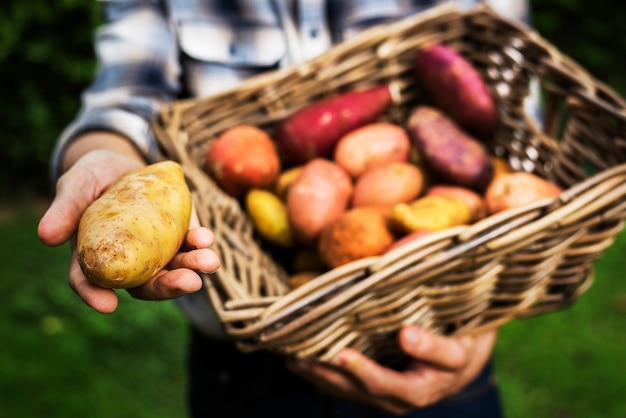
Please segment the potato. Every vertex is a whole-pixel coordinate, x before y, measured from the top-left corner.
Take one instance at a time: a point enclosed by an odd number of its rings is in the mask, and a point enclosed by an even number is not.
[[[300,165],[316,158],[330,158],[333,150],[340,138],[350,131],[374,121],[392,104],[392,97],[390,85],[379,85],[360,90],[350,91],[313,102],[299,109],[279,123],[273,135],[284,161],[291,165]]]
[[[353,191],[352,180],[346,171],[333,161],[317,158],[303,165],[300,175],[294,180],[288,191],[286,200],[288,213],[294,236],[298,242],[306,245],[311,244],[316,240],[320,232],[346,210],[351,200]]]
[[[288,284],[292,290],[297,288],[305,284],[314,279],[322,274],[322,271],[302,271],[293,274],[288,277]]]
[[[486,204],[483,198],[483,196],[470,189],[464,187],[440,184],[433,185],[426,191],[426,195],[440,195],[460,198],[466,202],[470,208],[471,214],[470,223],[476,222],[486,217],[487,215],[487,211]]]
[[[361,258],[380,255],[394,242],[395,236],[387,225],[385,211],[377,208],[367,207],[349,209],[340,216],[321,233],[318,244],[318,249],[321,259],[331,268],[335,268]]]
[[[230,195],[237,198],[244,196],[247,191],[254,187],[265,188],[273,184],[281,170],[281,162],[274,143],[267,133],[253,125],[238,125],[226,130],[208,147],[205,160],[205,167],[208,174],[214,179],[221,189]]]
[[[279,173],[278,177],[274,184],[271,188],[276,195],[282,200],[286,199],[288,189],[301,172],[302,166],[294,166],[296,167],[291,167]]]
[[[99,286],[107,288],[132,288],[141,285],[163,268],[174,256],[183,242],[189,227],[192,204],[191,195],[184,179],[182,168],[176,163],[169,160],[150,165],[125,175],[112,185],[86,209],[79,222],[77,241],[77,256],[80,267],[88,280]]]
[[[457,185],[480,191],[484,190],[491,180],[493,175],[493,166],[490,154],[482,143],[469,135],[460,128],[449,118],[437,109],[426,106],[420,106],[413,110],[408,121],[409,134],[414,144],[419,151],[422,162],[432,176],[433,181]]]
[[[253,188],[246,194],[245,201],[246,210],[250,217],[258,234],[266,240],[271,243],[282,247],[289,248],[293,246],[294,241],[285,203],[279,197],[267,190],[257,188]]]
[[[406,162],[409,156],[410,140],[405,130],[401,127],[388,122],[375,122],[349,132],[339,140],[334,151],[333,158],[340,165],[355,179],[366,171],[377,166],[391,162]]]
[[[426,230],[416,230],[405,235],[394,241],[394,243],[385,250],[385,254],[394,250],[402,246],[420,238],[424,236],[428,235],[432,233],[432,231]]]
[[[431,44],[418,51],[414,67],[416,76],[435,104],[454,119],[459,125],[473,134],[482,137],[487,137],[493,134],[498,124],[498,116],[496,106],[488,86],[476,68],[465,58],[452,48],[441,44]]]
[[[404,162],[392,162],[387,164],[375,167],[367,171],[358,178],[355,183],[352,204],[353,207],[367,206],[375,206],[390,207],[398,203],[406,203],[412,201],[421,193],[424,182],[422,173],[419,168],[412,164]]]
[[[493,176],[494,178],[501,174],[510,173],[514,171],[508,161],[500,157],[494,156],[492,156],[492,164],[494,168],[494,172]]]
[[[485,200],[489,214],[494,214],[509,209],[517,207],[550,197],[556,197],[563,191],[561,187],[551,182],[531,173],[525,172],[514,172],[501,174],[495,178],[489,186],[485,193]]]
[[[422,197],[408,204],[398,204],[393,206],[389,215],[389,222],[391,227],[403,233],[409,233],[421,230],[438,231],[455,226],[469,224],[471,217],[471,210],[467,203],[459,198],[447,196],[432,195]]]

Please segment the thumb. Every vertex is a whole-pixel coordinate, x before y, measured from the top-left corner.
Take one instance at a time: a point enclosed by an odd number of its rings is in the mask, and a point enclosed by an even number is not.
[[[57,192],[50,206],[41,219],[38,226],[38,235],[43,244],[49,246],[58,246],[69,240],[75,232],[81,215],[89,204],[94,199],[88,199],[85,193],[85,185],[77,179],[67,175],[58,180],[57,187]]]
[[[452,370],[464,367],[468,361],[466,349],[462,343],[458,338],[447,337],[430,333],[417,326],[407,326],[400,330],[399,341],[403,351],[413,358],[439,368]]]

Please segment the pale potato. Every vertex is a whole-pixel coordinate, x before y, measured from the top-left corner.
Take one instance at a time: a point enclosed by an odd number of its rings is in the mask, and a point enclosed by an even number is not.
[[[82,216],[79,224],[77,240],[77,253],[78,261],[85,276],[93,283],[99,286],[109,288],[134,288],[144,283],[167,265],[182,245],[190,224],[192,204],[191,195],[184,178],[182,169],[179,164],[171,161],[165,161],[150,165],[129,173],[122,177],[89,206]]]

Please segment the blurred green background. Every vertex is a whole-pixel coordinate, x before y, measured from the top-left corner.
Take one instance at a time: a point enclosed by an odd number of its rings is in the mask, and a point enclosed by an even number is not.
[[[66,285],[67,247],[47,249],[36,238],[36,225],[49,197],[48,160],[55,139],[79,108],[79,94],[89,81],[94,67],[91,36],[99,21],[97,2],[75,0],[29,1],[4,0],[0,5],[0,77],[3,87],[0,104],[2,118],[0,166],[0,290],[4,296],[0,326],[0,417],[184,417],[184,391],[185,321],[170,303],[136,302],[121,291],[122,303],[117,313],[106,316],[95,314],[74,296]],[[503,327],[496,349],[497,368],[509,417],[562,418],[626,417],[624,358],[626,309],[626,258],[626,238],[622,237],[598,262],[596,283],[573,308],[558,313],[512,323]],[[626,42],[622,25],[626,10],[619,1],[532,0],[533,24],[544,37],[622,95],[626,92],[625,62]]]

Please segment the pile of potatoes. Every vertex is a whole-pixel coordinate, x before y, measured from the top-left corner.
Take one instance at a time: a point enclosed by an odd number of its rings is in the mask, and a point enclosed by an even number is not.
[[[562,191],[559,186],[530,173],[512,171],[505,162],[490,154],[483,141],[492,135],[498,124],[497,110],[489,89],[472,64],[447,45],[432,44],[417,51],[414,66],[416,81],[426,89],[432,104],[416,106],[403,126],[384,120],[384,114],[394,103],[390,86],[380,85],[339,94],[304,106],[282,121],[271,134],[252,125],[235,126],[222,133],[207,149],[205,169],[223,191],[242,201],[260,237],[271,245],[292,251],[292,263],[288,266],[297,287],[302,277],[313,277],[322,272],[364,257],[381,255],[415,237],[459,225],[468,225],[493,214],[546,197],[556,196]]]

